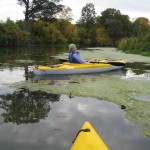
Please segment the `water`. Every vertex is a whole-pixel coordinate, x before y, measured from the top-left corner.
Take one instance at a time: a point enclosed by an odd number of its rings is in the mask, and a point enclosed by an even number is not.
[[[138,129],[136,125],[124,118],[124,113],[119,107],[114,104],[92,98],[75,97],[70,99],[67,95],[63,95],[47,94],[41,91],[33,92],[23,89],[19,92],[15,92],[2,97],[6,102],[1,110],[2,115],[1,119],[0,130],[1,135],[0,139],[0,143],[2,150],[6,150],[10,149],[10,148],[14,150],[19,149],[42,149],[49,150],[47,149],[64,150],[69,149],[74,138],[84,122],[84,121],[88,120],[94,126],[96,130],[107,144],[111,150],[118,150],[122,149],[124,150],[128,149],[137,150],[143,149],[147,150],[149,146],[150,139],[142,137],[138,133]]]
[[[56,94],[51,94],[41,90],[30,91],[28,88],[23,87],[19,89],[9,86],[16,82],[26,82],[31,84],[32,87],[37,82],[41,83],[39,85],[45,84],[49,86],[57,85],[65,88],[66,84],[75,84],[80,86],[81,82],[80,81],[84,82],[84,75],[75,76],[81,80],[69,80],[75,77],[73,76],[44,76],[32,77],[28,76],[28,72],[34,64],[48,64],[46,63],[54,64],[59,61],[52,58],[50,56],[62,53],[59,48],[54,50],[50,54],[51,48],[44,48],[31,51],[27,49],[22,50],[16,50],[16,54],[11,50],[7,50],[7,54],[1,51],[0,59],[1,60],[0,69],[0,140],[0,145],[2,150],[7,150],[9,149],[16,150],[20,149],[25,150],[35,149],[40,150],[65,150],[69,149],[77,133],[80,129],[84,121],[88,120],[93,126],[111,150],[142,150],[148,150],[150,146],[150,139],[141,134],[138,125],[128,120],[125,116],[126,109],[124,110],[118,105],[98,99],[94,98],[77,97],[76,95],[72,95]],[[149,66],[140,64],[134,66],[132,62],[120,71],[110,72],[102,74],[97,74],[85,75],[93,81],[105,77],[113,80],[113,76],[125,76],[126,68],[130,68],[134,69],[137,68],[140,70],[139,74],[144,72],[142,70],[149,70]],[[143,98],[147,97],[146,95],[142,95]]]

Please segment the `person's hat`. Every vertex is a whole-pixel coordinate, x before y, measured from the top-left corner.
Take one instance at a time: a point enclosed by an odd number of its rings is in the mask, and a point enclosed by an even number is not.
[[[73,49],[71,48],[76,48],[76,45],[74,44],[70,44],[69,46],[69,50]]]

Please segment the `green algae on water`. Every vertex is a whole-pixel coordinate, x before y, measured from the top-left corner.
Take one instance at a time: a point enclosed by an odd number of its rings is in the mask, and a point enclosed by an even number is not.
[[[28,88],[33,91],[38,90],[47,91],[45,92],[56,94],[65,94],[69,95],[69,93],[70,93],[75,96],[93,97],[107,101],[112,102],[120,106],[123,105],[126,107],[125,111],[128,118],[138,124],[141,129],[141,130],[146,136],[150,136],[150,113],[149,109],[150,107],[150,103],[148,102],[140,101],[134,98],[135,96],[139,97],[144,95],[149,97],[150,95],[150,91],[149,93],[150,86],[149,82],[138,81],[130,80],[125,80],[118,78],[120,77],[110,76],[104,75],[99,77],[99,76],[77,75],[73,76],[72,75],[70,81],[66,80],[65,82],[65,80],[59,84],[49,84],[45,82],[33,83],[27,82],[14,83],[16,84],[12,85],[18,88],[24,86],[22,87]]]

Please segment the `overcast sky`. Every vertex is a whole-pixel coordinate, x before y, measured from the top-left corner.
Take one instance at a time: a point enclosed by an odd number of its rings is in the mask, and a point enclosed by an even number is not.
[[[73,17],[74,21],[73,22],[77,21],[80,17],[81,15],[81,11],[84,6],[86,6],[87,3],[92,3],[94,4],[97,15],[101,15],[101,12],[107,9],[108,8],[114,8],[121,11],[121,14],[124,14],[129,16],[131,20],[132,20],[138,17],[145,17],[149,19],[150,21],[150,0],[63,0],[61,3],[65,5],[70,7],[72,10]],[[0,0],[0,21],[6,21],[8,17],[9,18],[14,21],[22,19],[24,19],[24,13],[23,15],[24,8],[17,4],[18,1],[16,0]]]

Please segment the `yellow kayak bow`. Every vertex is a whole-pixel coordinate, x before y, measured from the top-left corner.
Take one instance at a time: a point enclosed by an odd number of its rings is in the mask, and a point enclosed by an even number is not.
[[[83,125],[81,129],[78,133],[74,141],[70,150],[109,150],[109,149],[102,139],[94,129],[91,124],[87,121],[83,124]]]

